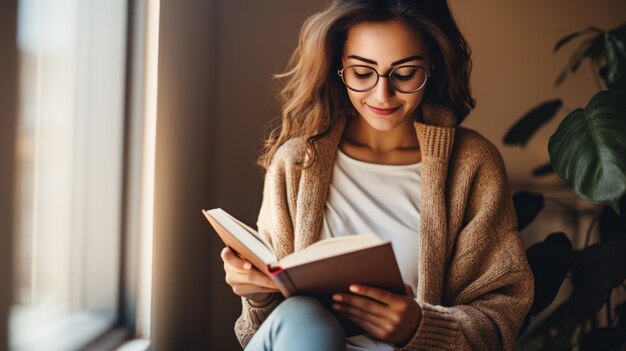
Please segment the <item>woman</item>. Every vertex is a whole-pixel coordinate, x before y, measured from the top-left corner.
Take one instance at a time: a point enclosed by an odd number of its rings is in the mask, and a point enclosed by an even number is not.
[[[227,282],[242,299],[243,309],[234,329],[241,343],[249,349],[334,350],[448,349],[461,350],[510,350],[533,300],[533,279],[518,233],[503,163],[497,149],[477,132],[458,126],[475,105],[469,91],[470,54],[468,46],[458,30],[445,1],[385,1],[353,0],[333,2],[327,9],[309,18],[304,24],[299,43],[285,75],[286,85],[281,95],[283,106],[281,126],[270,137],[259,163],[266,168],[264,195],[258,222],[258,231],[271,242],[280,258],[324,238],[372,231],[391,241],[409,295],[399,295],[373,287],[352,285],[350,294],[336,294],[334,309],[362,327],[368,334],[346,338],[335,317],[312,298],[298,297],[283,300],[271,280],[226,248],[222,253]]]

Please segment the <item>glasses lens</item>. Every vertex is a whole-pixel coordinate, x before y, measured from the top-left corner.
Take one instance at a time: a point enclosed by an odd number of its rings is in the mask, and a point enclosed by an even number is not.
[[[395,89],[401,92],[413,92],[418,90],[423,87],[426,80],[427,73],[423,68],[416,66],[400,66],[393,71],[390,78],[392,84]]]
[[[346,68],[345,69],[343,75],[344,82],[350,89],[360,91],[366,91],[372,88],[376,85],[378,76],[376,72],[373,68],[365,66],[351,66]]]

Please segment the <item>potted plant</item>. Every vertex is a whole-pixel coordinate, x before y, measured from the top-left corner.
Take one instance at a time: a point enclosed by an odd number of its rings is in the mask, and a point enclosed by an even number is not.
[[[607,31],[591,27],[569,34],[557,42],[554,48],[555,53],[570,42],[581,41],[555,83],[557,87],[571,74],[575,73],[584,61],[589,61],[599,91],[584,108],[577,108],[565,116],[548,143],[550,162],[535,168],[532,172],[537,177],[554,172],[575,195],[589,202],[603,205],[602,210],[591,222],[583,248],[575,248],[564,232],[551,233],[544,240],[529,247],[527,253],[535,278],[535,300],[518,339],[518,348],[526,350],[568,350],[578,345],[581,350],[610,350],[626,346],[626,303],[611,306],[610,296],[617,289],[626,289],[626,201],[624,196],[626,192],[626,23],[617,28]],[[562,99],[551,99],[540,104],[521,117],[510,129],[504,138],[504,144],[524,146],[538,129],[554,118],[563,105]],[[520,231],[528,226],[543,208],[545,198],[542,194],[525,191],[514,193],[513,198],[517,213]],[[559,289],[567,277],[575,287],[569,297],[532,329],[526,330],[530,320],[553,303]],[[590,245],[589,235],[597,224],[602,241]],[[606,327],[598,327],[598,312],[606,305]],[[584,326],[591,323],[591,330],[586,332]]]

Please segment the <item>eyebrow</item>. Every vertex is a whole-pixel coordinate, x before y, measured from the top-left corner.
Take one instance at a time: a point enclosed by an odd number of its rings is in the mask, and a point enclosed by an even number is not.
[[[418,55],[414,55],[394,62],[390,65],[393,66],[398,65],[404,63],[415,60],[424,60],[423,56]],[[379,64],[376,61],[358,56],[356,55],[351,55],[346,58],[350,59],[350,58],[362,61],[370,64],[377,65]]]

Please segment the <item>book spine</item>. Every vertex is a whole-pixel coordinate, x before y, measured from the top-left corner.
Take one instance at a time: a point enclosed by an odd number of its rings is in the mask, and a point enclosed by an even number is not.
[[[282,268],[278,267],[273,267],[268,264],[267,268],[271,278],[272,278],[283,295],[287,298],[296,294],[296,289],[286,270]]]

